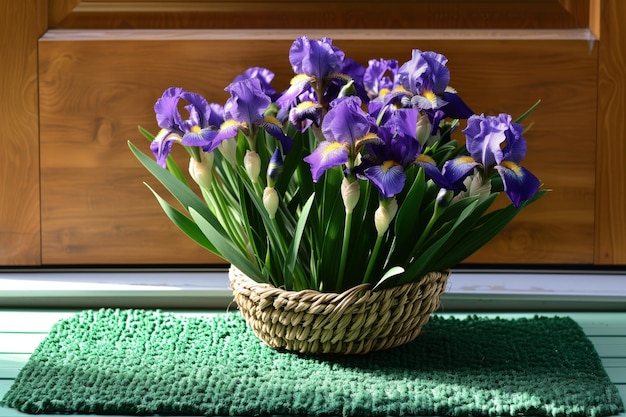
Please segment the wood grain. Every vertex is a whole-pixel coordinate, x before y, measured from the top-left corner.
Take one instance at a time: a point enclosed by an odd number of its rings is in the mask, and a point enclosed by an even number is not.
[[[597,172],[595,262],[599,264],[618,265],[626,265],[626,124],[625,120],[626,110],[626,29],[623,23],[626,18],[626,2],[619,0],[603,0],[601,4],[601,36],[599,57],[598,90],[598,125]]]
[[[0,89],[2,96],[0,103],[0,139],[2,143],[0,154],[0,265],[39,265],[40,259],[39,169],[37,71],[37,40],[47,28],[46,0],[23,2],[0,1]],[[17,28],[15,22],[21,22]]]
[[[219,31],[179,32],[171,39],[152,39],[145,31],[139,39],[117,38],[114,30],[105,37],[74,32],[50,33],[40,42],[40,70],[43,261],[48,264],[103,263],[163,264],[174,263],[209,263],[215,261],[172,228],[141,181],[156,182],[141,170],[126,146],[127,139],[148,148],[136,130],[137,125],[156,130],[152,106],[165,88],[176,85],[203,94],[210,101],[222,103],[227,97],[223,89],[237,74],[254,65],[267,66],[276,72],[275,88],[283,89],[292,75],[287,58],[288,47],[300,31],[275,32],[267,39],[254,32],[240,31],[235,39],[224,38]],[[597,48],[591,49],[583,37],[538,39],[485,37],[478,39],[450,38],[444,30],[426,39],[405,37],[363,40],[355,30],[351,37],[344,33],[335,44],[360,63],[376,56],[409,60],[411,48],[440,51],[449,58],[453,85],[476,112],[521,114],[539,98],[544,101],[530,119],[536,125],[526,134],[530,152],[525,164],[554,192],[521,214],[506,232],[469,261],[473,262],[546,264],[555,263],[593,263],[594,202]]]
[[[56,1],[50,3],[56,28],[229,28],[270,28],[274,29],[343,28],[363,29],[370,28],[520,28],[528,29],[549,28],[587,28],[589,0],[463,0],[449,1],[425,0],[388,0],[381,7],[381,2],[368,0],[265,1],[261,0],[243,1],[189,0],[184,2],[171,0],[149,1],[110,0],[106,1],[82,0],[63,0],[57,6]],[[66,6],[71,3],[77,4],[72,9]]]

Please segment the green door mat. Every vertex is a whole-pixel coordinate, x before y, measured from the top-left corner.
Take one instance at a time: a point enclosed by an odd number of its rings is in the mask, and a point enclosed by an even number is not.
[[[592,345],[577,324],[569,318],[540,317],[511,320],[471,317],[460,319],[434,317],[414,343],[390,350],[357,357],[306,357],[272,350],[261,343],[246,326],[238,312],[208,317],[183,317],[157,311],[105,309],[85,311],[54,326],[49,336],[36,350],[3,400],[4,405],[29,413],[84,413],[135,415],[216,415],[410,416],[415,415],[461,416],[601,416],[617,414],[624,409],[618,391],[608,378]]]

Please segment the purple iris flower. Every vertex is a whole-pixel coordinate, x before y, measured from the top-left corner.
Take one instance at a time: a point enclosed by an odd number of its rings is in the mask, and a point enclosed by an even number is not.
[[[251,79],[254,78],[259,80],[261,88],[265,94],[269,96],[272,101],[276,101],[279,95],[275,89],[271,86],[271,82],[274,78],[275,74],[270,70],[266,68],[260,67],[251,67],[243,73],[239,75],[234,78],[233,83],[247,79]]]
[[[256,78],[251,78],[231,83],[225,90],[232,95],[227,101],[225,108],[225,112],[234,120],[249,127],[262,123],[265,111],[271,103],[271,99],[262,89],[260,80]]]
[[[278,100],[279,107],[288,108],[298,96],[314,84],[316,85],[318,90],[324,93],[329,82],[328,78],[332,75],[339,73],[344,63],[345,55],[340,49],[332,45],[332,40],[329,38],[324,38],[320,40],[312,40],[305,36],[296,39],[291,46],[289,53],[289,59],[293,70],[296,75],[291,81],[291,86]],[[323,100],[319,96],[317,100]]]
[[[420,153],[421,149],[420,143],[413,137],[398,132],[393,125],[389,124],[378,128],[379,143],[370,144],[366,147],[367,152],[359,166],[355,169],[359,178],[367,179],[373,183],[379,191],[381,199],[392,197],[401,192],[405,186],[406,178],[405,170],[413,164]]]
[[[320,80],[327,76],[337,72],[342,68],[343,62],[345,55],[340,49],[332,45],[332,39],[328,38],[323,38],[320,40],[311,40],[305,36],[301,36],[294,41],[289,52],[289,60],[295,74],[305,74],[310,77]]]
[[[390,92],[395,86],[395,82],[398,70],[398,61],[396,60],[373,59],[368,62],[368,66],[364,73],[363,82],[365,88],[370,98],[375,98]]]
[[[464,177],[459,180],[444,172],[440,171],[432,157],[421,153],[422,145],[416,138],[416,126],[419,115],[418,109],[397,109],[385,124],[378,129],[378,136],[381,141],[376,144],[367,145],[367,155],[363,156],[363,161],[356,169],[358,176],[370,180],[377,187],[382,198],[389,198],[401,192],[404,187],[406,179],[405,171],[413,164],[420,166],[426,173],[439,187],[449,189],[459,189],[464,188],[462,181]]]
[[[343,64],[338,73],[334,73],[324,93],[324,102],[329,103],[342,94],[342,90],[346,86],[347,82],[352,81],[350,87],[353,91],[350,95],[355,95],[359,97],[363,103],[368,103],[370,100],[366,90],[363,85],[363,80],[365,72],[365,67],[352,59],[347,57],[343,60]]]
[[[306,131],[311,125],[319,126],[321,122],[322,114],[321,106],[315,101],[311,100],[307,100],[299,103],[289,111],[289,121],[302,132]]]
[[[217,128],[223,123],[223,109],[218,105],[209,103],[200,95],[186,91],[181,88],[173,87],[166,90],[155,104],[154,108],[158,125],[162,129],[150,146],[159,164],[165,166],[167,158],[175,142],[188,146],[197,146],[206,150],[210,148],[213,140],[217,133]],[[183,119],[178,108],[181,99],[190,103],[184,107],[189,115],[188,119]]]
[[[448,60],[445,56],[431,51],[425,52],[416,49],[412,51],[412,59],[403,64],[398,70],[396,79],[397,87],[384,97],[385,104],[399,104],[404,107],[414,107],[424,112],[428,117],[432,126],[432,135],[436,134],[441,121],[448,117],[456,119],[465,119],[475,114],[448,85],[450,80],[450,72],[446,65]]]
[[[256,127],[262,127],[271,135],[280,141],[286,154],[291,148],[291,139],[283,133],[282,126],[278,120],[272,117],[267,117],[263,114],[271,103],[271,99],[262,89],[261,81],[257,78],[250,78],[231,83],[225,90],[231,94],[224,108],[227,119],[222,124],[218,133],[213,139],[209,151],[215,150],[223,140],[235,138],[239,130],[243,130],[249,137],[254,136]]]
[[[531,198],[539,190],[540,183],[536,176],[519,164],[527,151],[526,141],[522,136],[523,127],[519,124],[512,122],[511,116],[507,114],[501,114],[496,116],[475,115],[469,118],[467,128],[463,131],[466,136],[466,146],[470,156],[461,157],[447,162],[444,166],[454,178],[461,179],[467,177],[474,167],[480,167],[488,179],[494,168],[502,179],[505,192],[515,207],[518,207],[524,202]]]
[[[321,126],[325,138],[311,154],[303,159],[310,164],[314,181],[318,181],[322,174],[329,168],[352,163],[364,145],[380,140],[372,132],[374,125],[373,120],[361,108],[361,100],[355,96],[351,96],[333,101],[331,108],[326,115]]]

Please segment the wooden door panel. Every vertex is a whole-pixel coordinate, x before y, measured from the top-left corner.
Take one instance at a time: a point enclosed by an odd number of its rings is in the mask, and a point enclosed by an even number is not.
[[[156,131],[152,105],[166,87],[178,86],[201,93],[211,101],[223,103],[227,96],[223,89],[235,76],[252,65],[266,66],[276,72],[275,87],[280,90],[286,86],[292,74],[287,59],[288,46],[301,32],[237,31],[50,31],[40,42],[41,162],[43,260],[44,264],[145,264],[208,263],[217,262],[172,227],[142,182],[156,183],[139,166],[125,144],[128,139],[147,150],[147,142],[137,133],[137,124]],[[566,36],[555,36],[556,32],[539,33],[478,31],[472,32],[435,31],[379,32],[330,31],[325,33],[352,58],[364,63],[375,57],[409,60],[411,48],[439,51],[449,57],[453,85],[476,112],[520,114],[538,99],[544,100],[530,119],[536,124],[526,135],[530,151],[525,165],[539,176],[554,192],[524,212],[502,235],[469,261],[474,262],[507,263],[589,263],[593,262],[595,119],[596,70],[597,48],[586,40],[585,32],[572,31]]]
[[[235,0],[194,0],[188,1],[158,0],[50,0],[50,28],[118,29],[173,28],[190,29],[223,28],[258,29],[262,28],[285,29],[336,28],[365,29],[431,28],[435,29],[454,28],[476,29],[481,28],[514,28],[518,29],[563,28],[587,28],[589,20],[590,0],[388,0],[384,2],[369,0],[328,0],[306,1],[276,0],[272,1],[258,0],[239,1]]]
[[[31,266],[40,264],[41,258],[40,248],[39,163],[38,123],[37,40],[46,30],[46,0],[35,0],[24,2],[0,2],[0,90],[2,94],[0,104],[0,266]]]

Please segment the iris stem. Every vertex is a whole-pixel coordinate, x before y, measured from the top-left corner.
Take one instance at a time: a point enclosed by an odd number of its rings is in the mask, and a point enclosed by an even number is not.
[[[428,223],[410,254],[406,262],[407,265],[412,259],[416,257],[427,236],[429,236],[431,230],[435,223],[439,217],[443,210],[438,210],[438,207],[436,207],[431,218]]]
[[[370,257],[363,281],[363,283],[370,283],[370,277],[377,259],[380,248],[383,240],[384,234],[378,236],[374,247]]]
[[[336,289],[338,293],[342,291],[343,281],[347,259],[348,249],[351,231],[352,213],[346,213],[344,227],[344,232],[341,256],[340,263]]]

